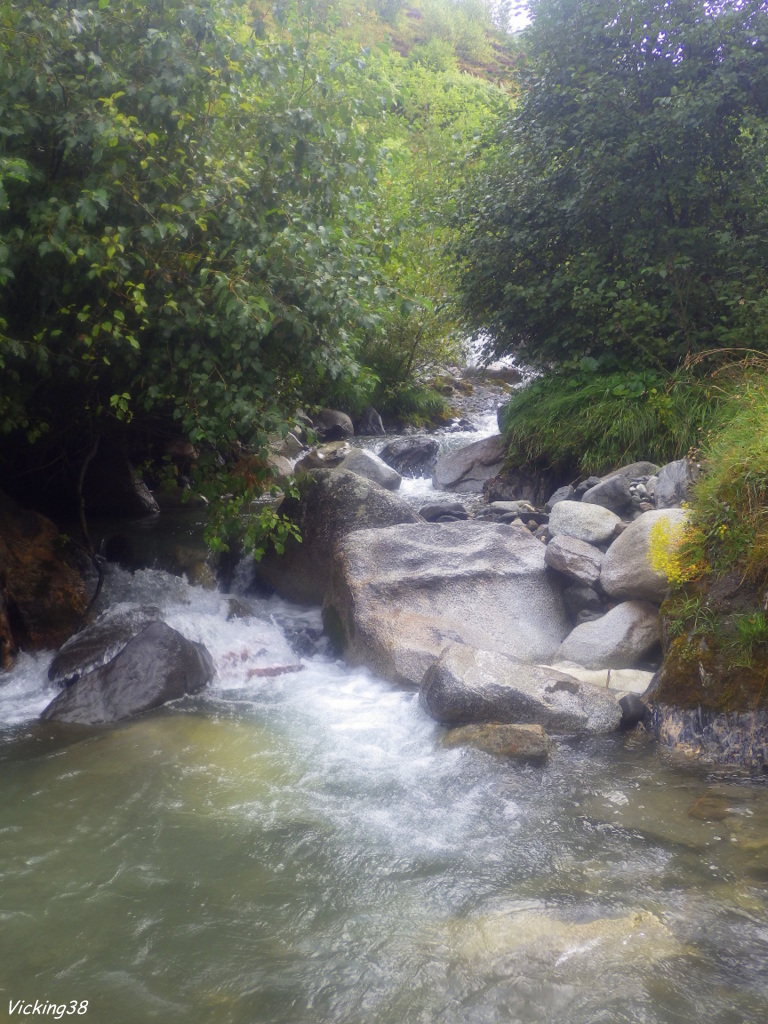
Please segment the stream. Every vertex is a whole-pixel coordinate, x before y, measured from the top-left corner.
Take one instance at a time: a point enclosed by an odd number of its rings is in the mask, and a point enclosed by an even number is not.
[[[666,755],[639,733],[557,743],[544,768],[505,761],[473,749],[448,749],[412,691],[398,689],[335,659],[325,644],[318,610],[204,589],[155,568],[131,573],[112,567],[101,600],[112,612],[150,605],[185,636],[207,644],[218,674],[205,693],[112,728],[69,730],[36,720],[56,692],[45,676],[52,654],[23,655],[0,689],[0,1004],[88,1002],[86,1021],[131,1024],[155,1020],[170,1024],[542,1024],[658,1024],[762,1024],[768,1017],[768,784],[743,774],[712,769]],[[413,501],[432,493],[425,481],[406,484]],[[290,664],[293,672],[264,674]]]

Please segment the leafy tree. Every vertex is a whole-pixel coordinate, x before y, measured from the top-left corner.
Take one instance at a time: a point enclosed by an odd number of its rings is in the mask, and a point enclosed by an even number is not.
[[[27,462],[31,443],[38,463],[77,463],[97,435],[130,422],[134,431],[168,425],[197,442],[220,448],[239,441],[258,447],[295,406],[304,379],[319,366],[334,376],[355,368],[355,348],[376,325],[374,290],[381,275],[375,196],[377,150],[363,128],[382,114],[382,101],[357,48],[330,41],[315,49],[302,21],[285,16],[280,40],[258,39],[246,6],[224,0],[45,2],[0,7],[0,364],[5,382],[0,399],[0,422],[7,467],[19,451]]]
[[[491,349],[498,354],[516,350],[531,362],[611,367],[632,364],[671,367],[691,352],[721,346],[767,347],[768,192],[766,118],[768,114],[768,5],[762,0],[627,0],[532,0],[532,24],[524,34],[528,57],[521,105],[495,132],[500,154],[492,170],[472,182],[463,195],[462,216],[468,228],[462,245],[464,309],[473,329],[489,331]]]

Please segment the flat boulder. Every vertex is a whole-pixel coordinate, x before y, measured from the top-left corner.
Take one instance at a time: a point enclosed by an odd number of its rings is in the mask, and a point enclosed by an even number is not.
[[[614,668],[618,669],[633,668],[658,645],[660,639],[658,607],[646,601],[628,601],[617,605],[600,618],[578,625],[563,642],[557,654],[556,662],[570,661],[590,669]]]
[[[381,458],[373,453],[363,449],[352,449],[338,467],[343,470],[347,470],[370,480],[391,491],[396,491],[400,487],[402,479],[401,475],[384,462]]]
[[[550,741],[545,731],[538,725],[485,723],[460,726],[448,731],[442,740],[444,747],[471,746],[497,756],[521,760],[543,761],[547,759],[550,749]]]
[[[539,725],[548,732],[558,734],[605,733],[619,729],[621,712],[617,698],[611,691],[603,690],[547,666],[527,664],[496,652],[475,649],[459,644],[451,644],[429,668],[422,679],[420,699],[428,714],[442,724],[454,726],[490,722]]]
[[[605,543],[613,538],[621,521],[618,515],[601,505],[566,499],[558,502],[551,509],[548,526],[552,537],[562,534],[567,535],[591,544]]]
[[[494,435],[443,456],[436,463],[433,475],[433,483],[436,489],[473,493],[481,493],[486,482],[497,475],[503,467],[506,456],[506,443],[501,435]]]
[[[525,660],[548,661],[570,629],[557,580],[546,569],[543,546],[523,527],[463,522],[402,525],[350,533],[340,541],[322,613],[327,632],[351,664],[368,666],[389,680],[418,687],[427,668],[451,641],[496,651]]]
[[[375,483],[347,470],[320,470],[308,476],[300,485],[299,498],[286,498],[279,508],[299,527],[302,539],[300,543],[289,537],[283,556],[269,550],[255,568],[259,579],[281,596],[299,603],[318,604],[322,602],[329,581],[337,543],[351,532],[406,523],[414,524],[423,522],[416,512],[404,501]]]
[[[214,677],[215,671],[211,657],[205,646],[190,641],[164,623],[155,621],[129,641],[119,654],[107,664],[87,673],[57,696],[41,714],[43,720],[86,725],[101,725],[115,723],[201,690]]]
[[[652,543],[662,555],[673,539],[675,532],[681,529],[686,520],[688,514],[684,509],[671,509],[646,511],[626,528],[608,549],[601,567],[600,584],[605,593],[616,599],[636,599],[652,601],[660,605],[669,590],[669,582],[664,572],[652,564],[651,551]]]

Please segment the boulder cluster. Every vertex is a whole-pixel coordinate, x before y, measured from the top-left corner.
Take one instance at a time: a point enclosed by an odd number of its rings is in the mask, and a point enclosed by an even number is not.
[[[651,564],[650,551],[655,527],[664,520],[666,533],[687,516],[679,506],[697,469],[685,460],[662,467],[638,462],[608,475],[559,488],[537,507],[530,499],[477,502],[503,469],[503,445],[497,435],[440,458],[432,440],[419,435],[386,445],[377,456],[358,448],[342,452],[335,468],[313,472],[287,510],[300,525],[303,541],[289,545],[286,557],[267,556],[256,569],[261,584],[295,601],[322,604],[325,631],[349,663],[368,667],[394,683],[419,688],[424,709],[445,726],[462,730],[463,741],[524,757],[546,757],[551,735],[603,733],[635,725],[646,711],[639,695],[647,689],[660,658],[659,607],[669,587],[665,574]],[[417,510],[397,495],[397,472],[434,476],[435,498]],[[456,492],[474,497],[460,501]]]

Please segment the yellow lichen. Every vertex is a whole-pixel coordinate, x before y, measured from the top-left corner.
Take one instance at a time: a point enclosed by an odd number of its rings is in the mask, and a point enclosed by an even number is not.
[[[673,522],[666,518],[661,518],[651,529],[650,536],[648,558],[654,571],[665,576],[672,586],[689,582],[699,577],[706,568],[704,564],[686,557],[686,551],[692,550],[691,537],[692,526],[685,522]]]

